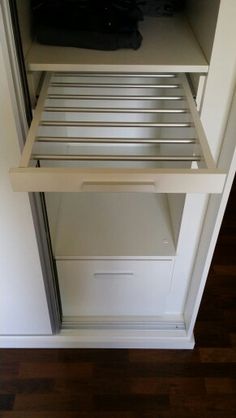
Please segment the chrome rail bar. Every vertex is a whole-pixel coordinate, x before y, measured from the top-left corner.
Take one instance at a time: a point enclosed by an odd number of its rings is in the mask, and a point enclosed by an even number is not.
[[[59,112],[84,113],[152,113],[181,114],[188,113],[188,109],[159,109],[127,108],[112,108],[90,107],[86,108],[80,107],[73,107],[67,106],[69,107],[61,106],[63,107],[57,106],[45,106],[44,109],[45,112],[56,112],[61,113]]]
[[[33,160],[43,160],[74,161],[151,161],[149,162],[156,161],[171,161],[169,162],[176,161],[174,162],[183,161],[188,161],[192,162],[201,160],[201,155],[187,156],[163,156],[141,155],[84,155],[71,155],[65,154],[67,155],[59,154],[33,154],[32,157]]]
[[[132,100],[168,100],[185,100],[184,96],[150,96],[124,95],[119,95],[121,96],[115,95],[88,95],[66,94],[60,94],[56,93],[54,94],[50,93],[47,95],[47,99],[53,99],[74,100]]]
[[[137,84],[127,83],[123,84],[105,83],[84,83],[66,82],[68,83],[62,82],[51,82],[49,86],[51,87],[80,88],[137,88],[135,89],[142,88],[163,89],[171,89],[180,88],[180,84]]]
[[[36,142],[45,143],[83,143],[106,143],[113,144],[113,143],[130,144],[175,144],[179,145],[184,144],[196,144],[198,140],[194,138],[178,139],[172,139],[166,138],[168,139],[146,138],[106,138],[98,138],[66,137],[47,137],[40,136],[35,139]]]
[[[164,127],[169,128],[191,127],[195,126],[191,123],[185,122],[180,123],[172,122],[174,123],[152,122],[111,122],[89,121],[49,121],[44,120],[39,123],[40,126],[57,127],[105,127],[125,127],[123,128],[130,127],[159,127],[163,128]]]
[[[57,72],[53,74],[53,77],[74,77],[78,76],[91,77],[109,77],[124,78],[128,77],[133,78],[139,77],[144,78],[172,78],[176,77],[176,74],[170,73],[159,73],[161,74],[155,73],[123,73],[102,72],[98,73],[88,72],[67,72],[57,73]]]

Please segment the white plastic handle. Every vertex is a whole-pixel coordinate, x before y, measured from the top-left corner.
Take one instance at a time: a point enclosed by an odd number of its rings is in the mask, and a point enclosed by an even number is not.
[[[90,192],[149,192],[153,193],[157,192],[156,184],[153,182],[84,182],[81,186],[81,191]]]
[[[132,272],[97,272],[95,273],[94,274],[94,278],[98,279],[107,280],[120,279],[118,280],[125,279],[129,279],[133,277],[134,275],[134,273]]]

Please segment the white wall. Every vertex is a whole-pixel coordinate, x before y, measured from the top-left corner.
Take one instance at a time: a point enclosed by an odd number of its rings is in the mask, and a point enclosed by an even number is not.
[[[10,167],[17,166],[20,155],[17,136],[16,126],[11,103],[2,47],[0,42],[0,334],[51,334],[51,329],[40,263],[28,195],[23,193],[14,193],[11,189],[8,172]]]

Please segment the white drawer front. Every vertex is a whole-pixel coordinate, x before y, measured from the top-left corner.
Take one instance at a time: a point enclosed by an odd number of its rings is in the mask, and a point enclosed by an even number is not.
[[[123,315],[160,315],[165,313],[165,307],[166,297],[170,289],[173,263],[173,259],[153,260],[117,260],[58,260],[57,265],[59,278],[59,282],[64,316],[89,316],[98,315],[102,316]]]

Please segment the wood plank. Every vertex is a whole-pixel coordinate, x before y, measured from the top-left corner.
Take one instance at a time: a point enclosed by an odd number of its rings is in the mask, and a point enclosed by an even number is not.
[[[59,362],[55,363],[50,363],[50,362],[42,364],[43,363],[27,362],[28,363],[22,362],[19,372],[19,376],[22,378],[53,378],[64,377],[81,379],[82,378],[88,378],[92,375],[93,367],[92,363],[63,363]]]

